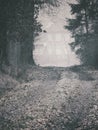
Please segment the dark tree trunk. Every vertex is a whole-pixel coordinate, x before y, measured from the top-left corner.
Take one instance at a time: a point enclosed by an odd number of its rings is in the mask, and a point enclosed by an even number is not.
[[[3,0],[0,0],[0,65],[5,64],[10,65],[11,69],[11,71],[14,73],[18,73],[16,72],[18,68],[22,68],[24,64],[25,66],[32,63],[34,66],[33,53],[33,43],[34,39],[33,36],[34,28],[33,30],[34,16],[34,0],[28,0],[30,1],[24,0],[10,0],[7,2]]]
[[[15,64],[17,67],[17,65],[34,63],[33,56],[32,58],[33,41],[33,24],[34,8],[34,4],[32,0],[27,1],[27,0],[16,1],[16,4],[14,0],[14,3],[13,0],[9,0],[13,3],[9,3],[13,5],[11,6],[10,4],[8,11],[9,9],[9,15],[8,13],[9,18],[7,27],[8,32],[7,37],[8,41],[8,45],[9,61],[10,64]],[[10,60],[10,56],[12,58],[13,56],[13,61],[11,58]],[[12,7],[13,6],[15,7]]]
[[[34,5],[33,0],[28,0],[30,1],[24,0],[10,0],[8,1],[10,2],[6,3],[6,7],[5,12],[6,10],[6,16],[3,17],[7,19],[6,20],[4,19],[2,23],[4,23],[4,27],[3,25],[2,27],[4,31],[4,33],[2,30],[4,36],[2,36],[4,44],[1,45],[5,48],[3,49],[4,51],[3,58],[6,57],[5,60],[5,61],[7,60],[9,65],[11,66],[11,71],[17,75],[17,71],[19,67],[20,68],[24,66],[22,65],[34,64],[33,55],[32,56],[33,48],[33,27]],[[5,23],[6,21],[6,25]]]
[[[7,64],[7,50],[6,52],[7,47],[7,43],[6,32],[7,20],[6,7],[6,2],[5,2],[2,0],[0,2],[0,67],[2,67],[2,64]]]

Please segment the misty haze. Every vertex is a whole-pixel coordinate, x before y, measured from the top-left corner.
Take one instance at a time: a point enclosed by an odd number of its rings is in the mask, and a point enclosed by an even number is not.
[[[44,32],[40,33],[40,34],[35,41],[34,46],[35,44],[34,57],[36,64],[38,64],[42,66],[61,66],[65,67],[75,65],[79,65],[80,62],[75,53],[75,52],[72,51],[70,46],[69,43],[73,40],[71,36],[71,34],[67,29],[66,31],[64,27],[67,23],[65,18],[69,18],[73,16],[70,15],[70,8],[68,4],[63,0],[60,5],[59,7],[55,7],[50,11],[49,12],[49,7],[47,6],[40,10],[38,19],[41,23],[43,25],[42,29],[47,31],[46,32],[45,34]]]

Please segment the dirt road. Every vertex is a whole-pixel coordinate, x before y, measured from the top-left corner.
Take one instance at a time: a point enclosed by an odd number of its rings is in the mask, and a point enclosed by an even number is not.
[[[3,93],[0,98],[0,130],[97,130],[98,128],[98,70],[93,69],[89,69],[85,67],[58,68],[52,67],[43,68],[39,67],[31,67],[17,80],[11,78],[6,75],[0,77],[0,88],[3,88]]]

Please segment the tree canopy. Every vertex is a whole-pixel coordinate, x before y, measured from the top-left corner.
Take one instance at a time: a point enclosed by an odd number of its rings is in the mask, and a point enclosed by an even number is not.
[[[82,63],[88,65],[98,66],[98,1],[96,0],[75,0],[78,2],[74,3],[69,3],[69,5],[71,8],[71,14],[75,17],[72,19],[68,19],[67,21],[68,25],[64,27],[67,29],[72,33],[72,37],[74,37],[75,41],[71,43],[70,44],[73,49],[79,57],[80,58]],[[78,49],[75,48],[79,47],[78,48]]]

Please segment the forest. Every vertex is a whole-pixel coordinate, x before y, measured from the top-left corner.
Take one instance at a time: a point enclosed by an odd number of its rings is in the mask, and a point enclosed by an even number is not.
[[[10,74],[11,73],[17,75],[19,68],[23,68],[23,66],[28,66],[26,65],[30,64],[34,65],[33,52],[32,54],[34,47],[34,40],[36,36],[38,36],[42,29],[41,30],[42,25],[37,21],[39,10],[44,4],[48,4],[48,6],[59,6],[59,1],[57,0],[29,0],[29,2],[25,0],[18,1],[14,0],[9,0],[8,2],[1,0],[0,3],[0,55],[0,68],[1,70],[5,68],[4,66],[10,66],[11,70]],[[76,0],[76,2],[74,3],[67,3],[70,5],[71,9],[71,13],[74,17],[71,19],[67,19],[68,25],[64,27],[67,29],[72,33],[72,37],[75,39],[74,42],[70,43],[70,45],[73,51],[77,54],[80,59],[82,64],[86,65],[90,65],[96,67],[98,66],[98,52],[97,50],[98,46],[97,41],[98,43],[98,30],[97,32],[98,26],[98,1],[96,0]]]
[[[0,0],[0,130],[98,130],[98,0],[7,0]],[[33,54],[35,47],[35,39],[43,33],[43,38],[49,32],[43,28],[43,23],[37,20],[40,13],[40,10],[45,7],[46,7],[47,12],[53,10],[55,14],[47,14],[52,16],[50,22],[47,27],[51,26],[53,33],[56,33],[56,40],[57,44],[54,44],[55,39],[52,44],[55,45],[59,44],[62,40],[58,41],[61,35],[65,36],[63,43],[66,40],[68,35],[65,34],[69,32],[72,35],[70,36],[68,46],[80,60],[82,64],[64,67],[60,66],[42,66],[35,63]],[[73,57],[67,57],[68,61],[68,65],[71,60],[76,61]],[[68,18],[63,15],[68,13],[71,17]],[[63,16],[64,16],[63,23],[64,26],[60,26]],[[59,28],[59,29],[55,30],[60,32],[57,34],[54,29]],[[46,19],[51,17],[46,15]],[[50,40],[46,43],[50,45]],[[56,24],[58,19],[59,24],[54,25]],[[66,10],[70,7],[70,11]],[[62,10],[54,10],[54,8],[58,9]],[[45,37],[45,41],[47,41],[47,37]],[[64,8],[65,13],[62,13]],[[64,48],[66,43],[64,43],[63,49]],[[59,59],[62,58],[60,54]],[[48,56],[47,61],[50,60]],[[62,17],[58,16],[62,14]],[[55,21],[51,25],[52,21]],[[47,54],[49,52],[45,50]],[[55,63],[56,65],[55,59],[53,59]],[[63,27],[60,31],[58,30]],[[38,43],[41,41],[39,39]],[[52,55],[53,58],[54,51]],[[67,53],[62,53],[67,55]],[[60,13],[57,11],[61,11]],[[74,39],[71,41],[70,39]]]
[[[57,5],[55,0],[28,0],[30,1],[24,0],[13,0],[5,1],[1,0],[0,3],[0,69],[3,69],[3,71],[5,67],[3,66],[10,66],[12,75],[17,75],[19,68],[23,68],[23,66],[28,66],[26,65],[30,64],[34,65],[33,53],[34,43],[34,39],[38,34],[38,33],[42,31],[41,26],[42,26],[37,20],[39,9],[42,5],[46,3],[46,4],[54,6],[58,6]]]

